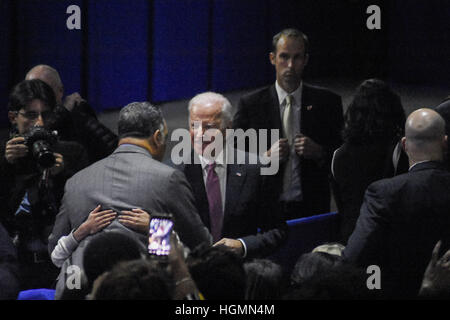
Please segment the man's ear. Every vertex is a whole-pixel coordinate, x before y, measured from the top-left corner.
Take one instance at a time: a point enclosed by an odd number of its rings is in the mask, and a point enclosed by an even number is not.
[[[443,141],[443,146],[444,150],[448,150],[448,137],[449,136],[445,135]]]
[[[275,65],[276,53],[272,52],[269,53],[269,58],[272,65]]]
[[[402,148],[405,152],[407,152],[406,143],[406,139],[404,136],[401,140],[401,144]]]
[[[309,54],[306,54],[305,57],[305,61],[304,66],[306,66],[308,64],[309,60]]]
[[[160,146],[164,143],[164,138],[162,133],[158,128],[153,135],[153,140],[155,144],[159,147]]]
[[[17,120],[16,121],[17,115],[17,113],[12,111],[9,111],[8,114],[8,118],[11,124],[14,124],[12,125],[16,124]]]

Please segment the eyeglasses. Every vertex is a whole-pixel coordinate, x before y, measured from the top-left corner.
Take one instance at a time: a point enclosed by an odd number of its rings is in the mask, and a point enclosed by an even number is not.
[[[28,111],[30,112],[15,112],[30,120],[36,120],[41,115],[43,120],[52,119],[53,119],[54,115],[55,114],[51,111],[47,111],[41,112]]]

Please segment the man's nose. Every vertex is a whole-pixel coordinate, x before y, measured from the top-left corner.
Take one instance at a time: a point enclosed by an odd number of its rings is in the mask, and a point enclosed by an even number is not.
[[[44,125],[44,121],[42,115],[43,114],[39,114],[38,118],[35,121],[34,127],[35,126],[39,126],[43,127]]]
[[[292,68],[293,64],[293,59],[292,58],[288,60],[288,67],[291,68]]]

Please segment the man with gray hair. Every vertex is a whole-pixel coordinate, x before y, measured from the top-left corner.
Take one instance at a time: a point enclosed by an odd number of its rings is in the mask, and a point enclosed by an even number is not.
[[[100,205],[103,209],[111,209],[117,214],[115,219],[99,232],[109,232],[114,231],[126,234],[146,245],[148,240],[149,214],[158,213],[172,213],[174,220],[174,228],[183,243],[191,249],[202,243],[211,244],[211,235],[201,221],[194,204],[194,199],[188,182],[182,173],[162,163],[167,135],[167,126],[160,109],[147,102],[134,102],[123,108],[120,112],[118,124],[119,146],[110,156],[93,164],[72,177],[67,183],[60,211],[57,216],[53,231],[49,238],[49,252],[53,251],[61,236],[72,235],[72,247],[78,245],[73,253],[63,264],[57,288],[57,298],[61,292],[66,281],[66,270],[69,265],[75,265],[82,269],[82,258],[84,250],[91,238],[90,234],[79,243],[73,236],[75,232],[93,209]]]
[[[443,161],[447,143],[444,119],[432,109],[423,108],[415,111],[406,119],[405,136],[402,140],[402,145],[409,158],[409,172],[389,179],[380,180],[371,184],[366,191],[356,226],[343,253],[345,259],[364,268],[374,265],[379,266],[378,277],[378,285],[383,291],[386,297],[401,298],[413,298],[417,296],[424,273],[434,247],[439,240],[443,241],[445,251],[450,239],[450,192],[450,174],[445,168]]]
[[[261,175],[261,165],[257,163],[256,158],[251,161],[249,154],[228,148],[226,129],[231,129],[231,105],[227,98],[217,93],[211,92],[206,92],[197,95],[191,99],[188,106],[189,112],[189,123],[192,148],[190,163],[185,163],[178,168],[184,172],[192,188],[200,218],[211,232],[215,245],[224,245],[231,248],[241,256],[248,257],[260,257],[269,255],[284,241],[286,234],[286,223],[280,219],[276,204],[268,185],[267,176]]]

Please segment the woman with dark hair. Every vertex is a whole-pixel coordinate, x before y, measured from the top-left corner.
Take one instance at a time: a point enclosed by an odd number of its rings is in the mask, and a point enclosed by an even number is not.
[[[365,191],[369,184],[380,179],[393,176],[407,171],[408,167],[408,161],[400,146],[399,141],[403,135],[405,120],[405,114],[400,98],[385,82],[375,79],[364,80],[357,89],[356,93],[345,114],[345,125],[343,131],[344,144],[335,151],[332,162],[333,188],[337,207],[341,217],[340,234],[340,242],[345,244],[353,231],[357,220]]]

